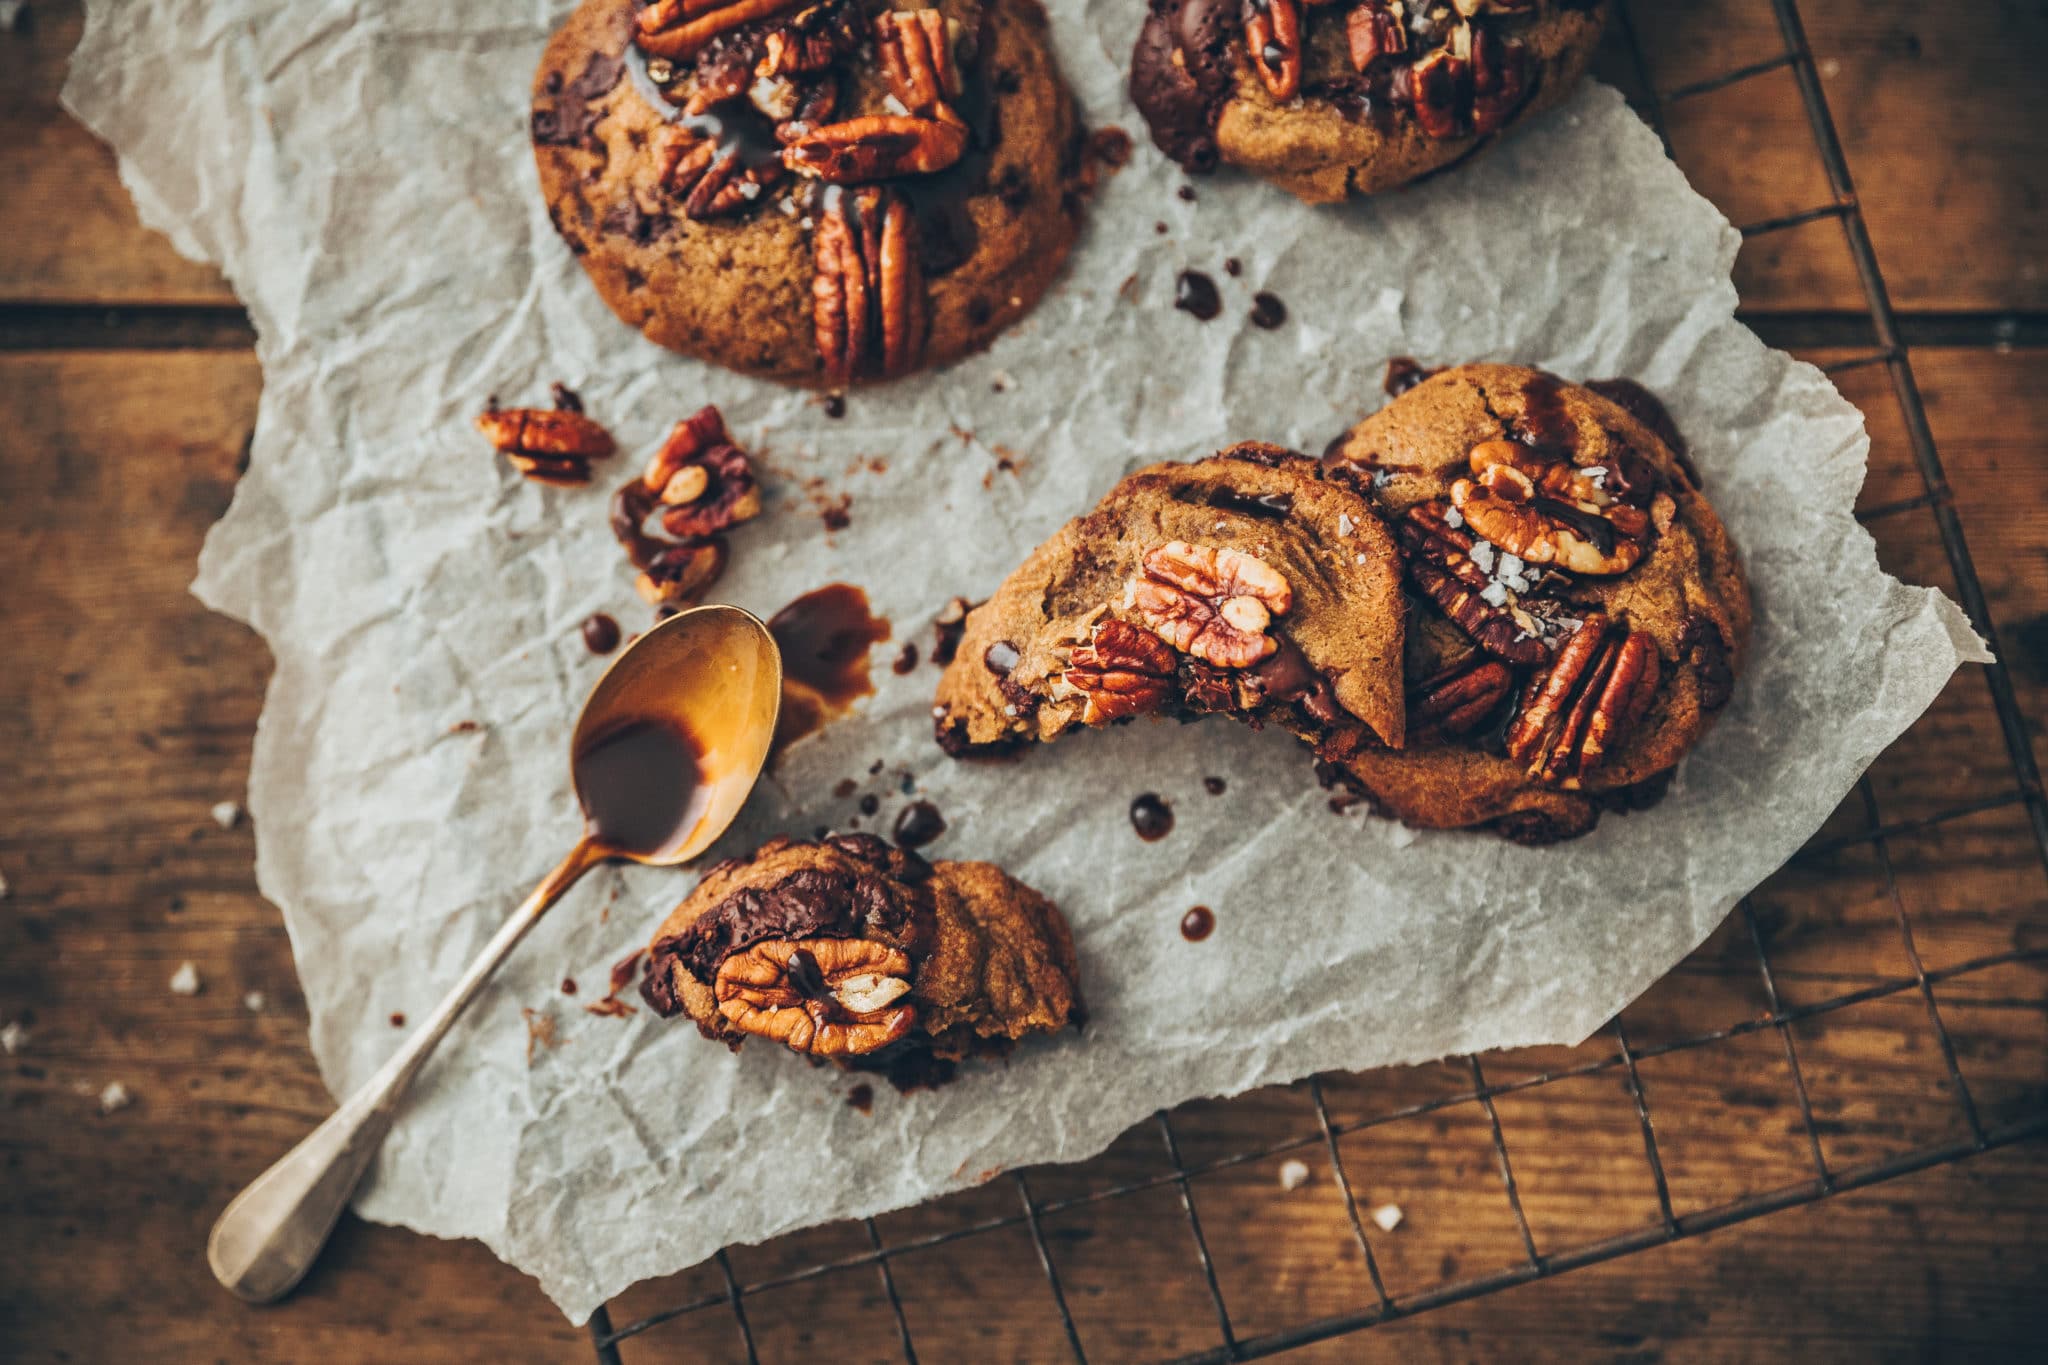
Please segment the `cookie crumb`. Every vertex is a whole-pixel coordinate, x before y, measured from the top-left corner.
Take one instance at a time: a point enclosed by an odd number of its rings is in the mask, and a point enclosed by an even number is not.
[[[217,825],[224,830],[231,830],[239,824],[244,812],[239,803],[229,800],[224,800],[212,806],[210,812],[212,818]]]
[[[1306,1163],[1297,1159],[1290,1159],[1282,1164],[1279,1169],[1279,1182],[1284,1191],[1295,1191],[1310,1180],[1310,1169]]]
[[[10,1056],[16,1055],[27,1042],[30,1035],[18,1021],[11,1021],[0,1029],[0,1049]]]
[[[245,993],[242,1001],[244,1008],[253,1013],[261,1012],[265,1008],[266,998],[263,992],[253,990]]]
[[[181,963],[169,982],[169,988],[173,993],[187,997],[197,995],[203,986],[195,964],[189,960]]]
[[[98,1098],[101,1111],[109,1114],[129,1106],[133,1101],[133,1097],[123,1084],[116,1081],[107,1084],[99,1093]]]
[[[1371,1212],[1371,1219],[1382,1232],[1391,1232],[1403,1222],[1404,1216],[1402,1209],[1397,1204],[1389,1203],[1374,1208]]]

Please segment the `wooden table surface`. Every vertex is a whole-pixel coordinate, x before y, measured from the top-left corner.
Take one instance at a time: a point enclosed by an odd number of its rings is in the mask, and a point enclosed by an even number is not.
[[[58,109],[57,90],[82,22],[75,0],[31,0],[26,21],[0,38],[0,867],[0,1023],[17,1026],[0,1069],[0,1358],[14,1360],[589,1359],[589,1339],[483,1248],[345,1220],[329,1255],[296,1298],[266,1311],[240,1307],[212,1284],[200,1254],[208,1223],[233,1192],[327,1113],[284,928],[253,883],[253,830],[217,826],[209,809],[241,795],[270,660],[256,636],[186,594],[202,534],[225,507],[248,447],[260,382],[247,325],[222,279],[139,228],[108,153]],[[2030,733],[2048,711],[2048,286],[2040,215],[2048,189],[2048,20],[2038,5],[1806,0],[1805,21]],[[2033,1140],[1302,1350],[1301,1358],[1903,1359],[2036,1353],[2048,1323],[2048,1146]],[[1929,972],[2048,941],[2048,884],[1977,667],[1874,767],[1867,791],[1883,821],[1910,825],[1881,845],[1848,842],[1871,818],[1862,793],[1694,957],[1622,1017],[1636,1051],[1768,1014],[1752,923],[1787,1009],[1913,976],[1899,917]],[[2048,1102],[2048,977],[2036,958],[1642,1059],[1638,1072],[1677,1215],[1814,1178],[1814,1146],[1836,1172],[1969,1135],[1934,1022],[1938,1016],[1985,1128],[2041,1113]],[[1661,1214],[1627,1077],[1614,1067],[1347,1132],[1339,1145],[1360,1206],[1399,1203],[1406,1221],[1371,1244],[1396,1297],[1526,1261],[1491,1144],[1498,1121],[1538,1255],[1657,1224]],[[1210,1169],[1191,1184],[1235,1331],[1252,1337],[1374,1301],[1323,1144],[1301,1147],[1310,1181],[1284,1191],[1277,1156]],[[1124,1359],[1209,1349],[1220,1337],[1177,1187],[1171,1182],[1045,1220],[1061,1285],[1091,1359]],[[890,1260],[921,1359],[1062,1359],[1067,1349],[1028,1235],[1016,1227]],[[1742,224],[1829,202],[1792,71],[1781,69],[1664,108],[1673,151],[1700,189]],[[1839,223],[1828,218],[1752,240],[1737,267],[1748,318],[1766,338],[1825,364],[1870,353],[1866,304]],[[745,1302],[762,1358],[898,1359],[895,1320],[873,1267],[768,1289]],[[1657,90],[1676,91],[1782,50],[1767,0],[1632,7],[1632,25]],[[1190,1166],[1319,1130],[1303,1086],[1176,1111],[1172,1129]],[[1922,493],[1887,367],[1845,369],[1837,381],[1868,415],[1875,444],[1866,509]],[[1464,1063],[1324,1080],[1338,1122],[1471,1089]],[[1054,1201],[1167,1170],[1156,1126],[1142,1126],[1095,1163],[1028,1173],[1034,1197]],[[625,1342],[625,1359],[744,1359],[731,1314],[717,1306]],[[1953,584],[1932,515],[1918,506],[1870,521],[1886,566],[1911,581]],[[747,1283],[868,1249],[856,1224],[733,1250],[733,1272]],[[1001,1182],[876,1224],[890,1245],[1018,1206]],[[1611,1033],[1583,1047],[1481,1058],[1491,1085],[1616,1053]],[[624,1296],[617,1323],[720,1284],[702,1268]],[[1626,88],[1636,80],[1618,29],[1602,68]],[[1792,1097],[1794,1059],[1815,1115],[1811,1135]],[[168,986],[186,960],[205,984],[188,998]],[[117,1081],[133,1103],[103,1114],[99,1093]],[[1913,828],[1961,802],[1977,813]]]

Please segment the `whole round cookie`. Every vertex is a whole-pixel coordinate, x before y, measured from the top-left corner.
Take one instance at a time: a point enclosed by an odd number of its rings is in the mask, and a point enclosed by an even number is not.
[[[1403,822],[1420,827],[1491,826],[1517,841],[1542,843],[1585,833],[1604,809],[1651,800],[1726,704],[1746,653],[1751,616],[1748,590],[1732,545],[1660,404],[1626,380],[1574,386],[1536,369],[1469,364],[1442,372],[1411,389],[1333,445],[1324,463],[1365,488],[1396,533],[1411,599],[1405,646],[1407,744],[1399,751],[1365,741],[1320,750],[1337,775]]]
[[[836,388],[944,364],[981,347],[1025,313],[1056,278],[1077,235],[1089,177],[1084,130],[1047,47],[1047,20],[1035,0],[955,0],[900,10],[881,0],[586,0],[549,42],[536,77],[531,134],[550,219],[616,314],[661,345],[767,379]]]
[[[1133,53],[1130,91],[1159,148],[1193,172],[1208,172],[1220,162],[1242,166],[1311,203],[1329,202],[1395,187],[1463,161],[1528,116],[1561,100],[1584,73],[1604,25],[1604,0],[1152,0]]]

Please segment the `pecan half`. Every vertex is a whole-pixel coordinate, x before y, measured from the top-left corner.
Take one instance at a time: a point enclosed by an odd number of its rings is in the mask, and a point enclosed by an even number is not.
[[[1470,63],[1453,55],[1449,47],[1439,47],[1404,69],[1393,84],[1396,98],[1405,97],[1413,109],[1418,124],[1426,135],[1439,140],[1455,137],[1465,131],[1467,110],[1471,96],[1471,76]]]
[[[1513,675],[1505,664],[1476,653],[1432,675],[1411,689],[1407,709],[1410,735],[1428,727],[1453,736],[1466,734],[1480,726],[1500,705],[1512,691]]]
[[[746,25],[796,8],[801,0],[659,0],[639,15],[635,42],[645,54],[675,62],[695,57],[721,35]]]
[[[641,476],[642,488],[662,505],[661,524],[670,535],[683,539],[708,537],[760,514],[761,496],[747,453],[731,441],[716,405],[709,405],[676,424]]]
[[[1300,87],[1303,48],[1300,0],[1243,0],[1242,14],[1245,36],[1254,68],[1270,95],[1277,101],[1286,101],[1295,97]]]
[[[1529,92],[1530,59],[1521,42],[1503,39],[1489,28],[1477,27],[1471,43],[1471,127],[1475,135],[1491,134],[1501,128],[1521,105]]]
[[[961,94],[960,79],[953,59],[953,35],[959,26],[935,9],[912,11],[890,11],[876,17],[875,39],[892,93],[911,114],[957,124],[964,122],[948,102]]]
[[[1292,604],[1292,589],[1283,576],[1258,558],[1234,549],[1170,541],[1148,550],[1142,559],[1142,573],[1127,581],[1122,606],[1145,626],[1181,652],[1222,668],[1245,668],[1277,650],[1277,641],[1265,633],[1273,616],[1285,614]]]
[[[1056,701],[1079,695],[1084,698],[1083,723],[1093,726],[1155,710],[1167,699],[1175,680],[1178,662],[1171,647],[1157,635],[1112,617],[1095,625],[1087,642],[1076,646],[1069,654],[1066,669],[1053,681],[1052,694]]]
[[[1394,14],[1388,0],[1361,0],[1346,17],[1347,52],[1353,68],[1362,74],[1378,59],[1407,51],[1407,36],[1401,21]]]
[[[616,445],[606,428],[579,412],[565,409],[491,409],[479,415],[475,424],[492,445],[530,480],[561,486],[586,484],[591,476],[590,461],[612,455]]]
[[[1548,660],[1568,622],[1556,600],[1532,598],[1499,581],[1473,558],[1478,542],[1462,528],[1463,518],[1439,501],[1412,506],[1395,528],[1409,578],[1430,601],[1485,651],[1514,664],[1537,664]],[[1482,552],[1493,557],[1493,568],[1501,567],[1491,545]]]
[[[902,950],[862,939],[815,938],[798,941],[767,939],[727,958],[719,967],[713,988],[719,1014],[739,1031],[777,1041],[800,1053],[823,1057],[855,1056],[874,1052],[906,1036],[916,1021],[916,1006],[901,1000],[910,991],[911,962]]]
[[[914,368],[923,346],[927,320],[927,302],[910,209],[898,196],[871,186],[856,192],[829,192],[814,237],[813,319],[815,336],[828,381],[842,386],[860,372],[877,371],[883,377],[893,377]]]
[[[1478,536],[1532,564],[1551,565],[1582,574],[1604,576],[1626,572],[1638,563],[1659,531],[1668,528],[1676,506],[1667,492],[1636,489],[1649,500],[1648,509],[1614,498],[1606,467],[1580,467],[1566,461],[1548,460],[1517,440],[1491,440],[1474,447],[1468,459],[1474,478],[1456,480],[1450,488],[1451,502]]]
[[[723,148],[679,125],[667,125],[660,131],[656,147],[661,185],[672,193],[683,196],[683,212],[686,217],[702,221],[734,212],[759,198],[763,191],[780,180],[785,172],[778,162],[768,161],[749,166],[743,165],[741,148],[736,144]]]
[[[1595,614],[1567,641],[1548,670],[1531,681],[1505,737],[1506,752],[1542,782],[1575,790],[1612,750],[1622,744],[1655,697],[1661,674],[1660,657],[1650,637]]]
[[[784,164],[794,172],[838,184],[860,184],[910,174],[931,174],[954,164],[965,152],[968,134],[964,125],[935,119],[896,115],[870,115],[824,125],[787,144],[782,153]]]
[[[802,10],[769,32],[763,40],[762,55],[754,71],[758,78],[823,71],[859,47],[863,37],[858,6],[849,0],[829,0]]]

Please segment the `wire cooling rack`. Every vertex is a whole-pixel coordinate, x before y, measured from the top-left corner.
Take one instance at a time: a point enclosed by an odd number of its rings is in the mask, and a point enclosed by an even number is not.
[[[1736,930],[1760,975],[1764,1011],[1724,1027],[1651,1041],[1634,1040],[1618,1018],[1588,1061],[1490,1082],[1481,1057],[1464,1058],[1456,1087],[1406,1105],[1337,1116],[1324,1093],[1337,1077],[1310,1079],[1300,1129],[1195,1161],[1183,1160],[1187,1119],[1160,1112],[1151,1119],[1164,1160],[1152,1173],[1053,1199],[1034,1194],[1031,1172],[1007,1173],[1015,1209],[886,1244],[875,1219],[861,1222],[866,1249],[758,1278],[741,1276],[725,1251],[715,1256],[697,1292],[614,1325],[607,1305],[589,1324],[598,1360],[616,1365],[642,1334],[692,1314],[693,1340],[734,1332],[726,1344],[757,1361],[765,1295],[850,1272],[873,1271],[904,1361],[919,1360],[906,1302],[904,1257],[1007,1235],[1017,1248],[983,1301],[1003,1305],[1044,1293],[1052,1306],[1039,1352],[1090,1359],[1047,1221],[1090,1205],[1109,1209],[1152,1191],[1179,1201],[1192,1251],[1177,1271],[1213,1309],[1220,1345],[1182,1361],[1219,1362],[1259,1358],[1680,1240],[2048,1133],[2048,1109],[2036,1089],[2024,1111],[1993,1124],[1980,1115],[1935,988],[2048,956],[2048,949],[2017,948],[1927,968],[1915,940],[1896,856],[1899,841],[1991,811],[2023,808],[2028,829],[2005,838],[2001,859],[2048,868],[2048,807],[2010,678],[2002,662],[1981,669],[2010,763],[2011,786],[1887,822],[1868,775],[1844,812],[1861,815],[1858,829],[1811,843],[1794,863],[1848,853],[1874,860],[1906,971],[1812,1001],[1782,1001],[1755,897],[1738,906]],[[1795,80],[1829,190],[1826,202],[1745,225],[1750,241],[1829,220],[1839,224],[1864,292],[1873,346],[1827,367],[1830,374],[1879,366],[1889,378],[1922,490],[1860,511],[1865,525],[1921,513],[1932,517],[1964,610],[1997,654],[1997,635],[1953,502],[1795,0],[1760,0],[1773,10],[1783,49],[1706,80],[1655,92],[1627,3],[1618,4],[1616,24],[1659,132],[1671,106],[1781,71]],[[1190,1185],[1200,1177],[1290,1153],[1327,1159],[1364,1272],[1355,1309],[1247,1333],[1233,1320]],[[1461,1279],[1451,1272],[1417,1293],[1392,1294],[1381,1268],[1388,1234],[1361,1207],[1341,1139],[1382,1126],[1475,1104],[1490,1137],[1492,1173],[1475,1166],[1478,1181],[1497,1179],[1521,1252],[1505,1269]],[[1697,1211],[1679,1212],[1639,1065],[1664,1055],[1725,1046],[1752,1035],[1781,1045],[1810,1174]],[[1618,1079],[1640,1133],[1639,1157],[1654,1193],[1656,1217],[1637,1228],[1539,1251],[1495,1100],[1599,1074]],[[1798,1025],[1864,1004],[1916,999],[1924,1006],[1944,1073],[1951,1140],[1922,1144],[1861,1164],[1831,1163],[1794,1039]],[[1378,1185],[1399,1180],[1382,1168],[1371,1173]]]

